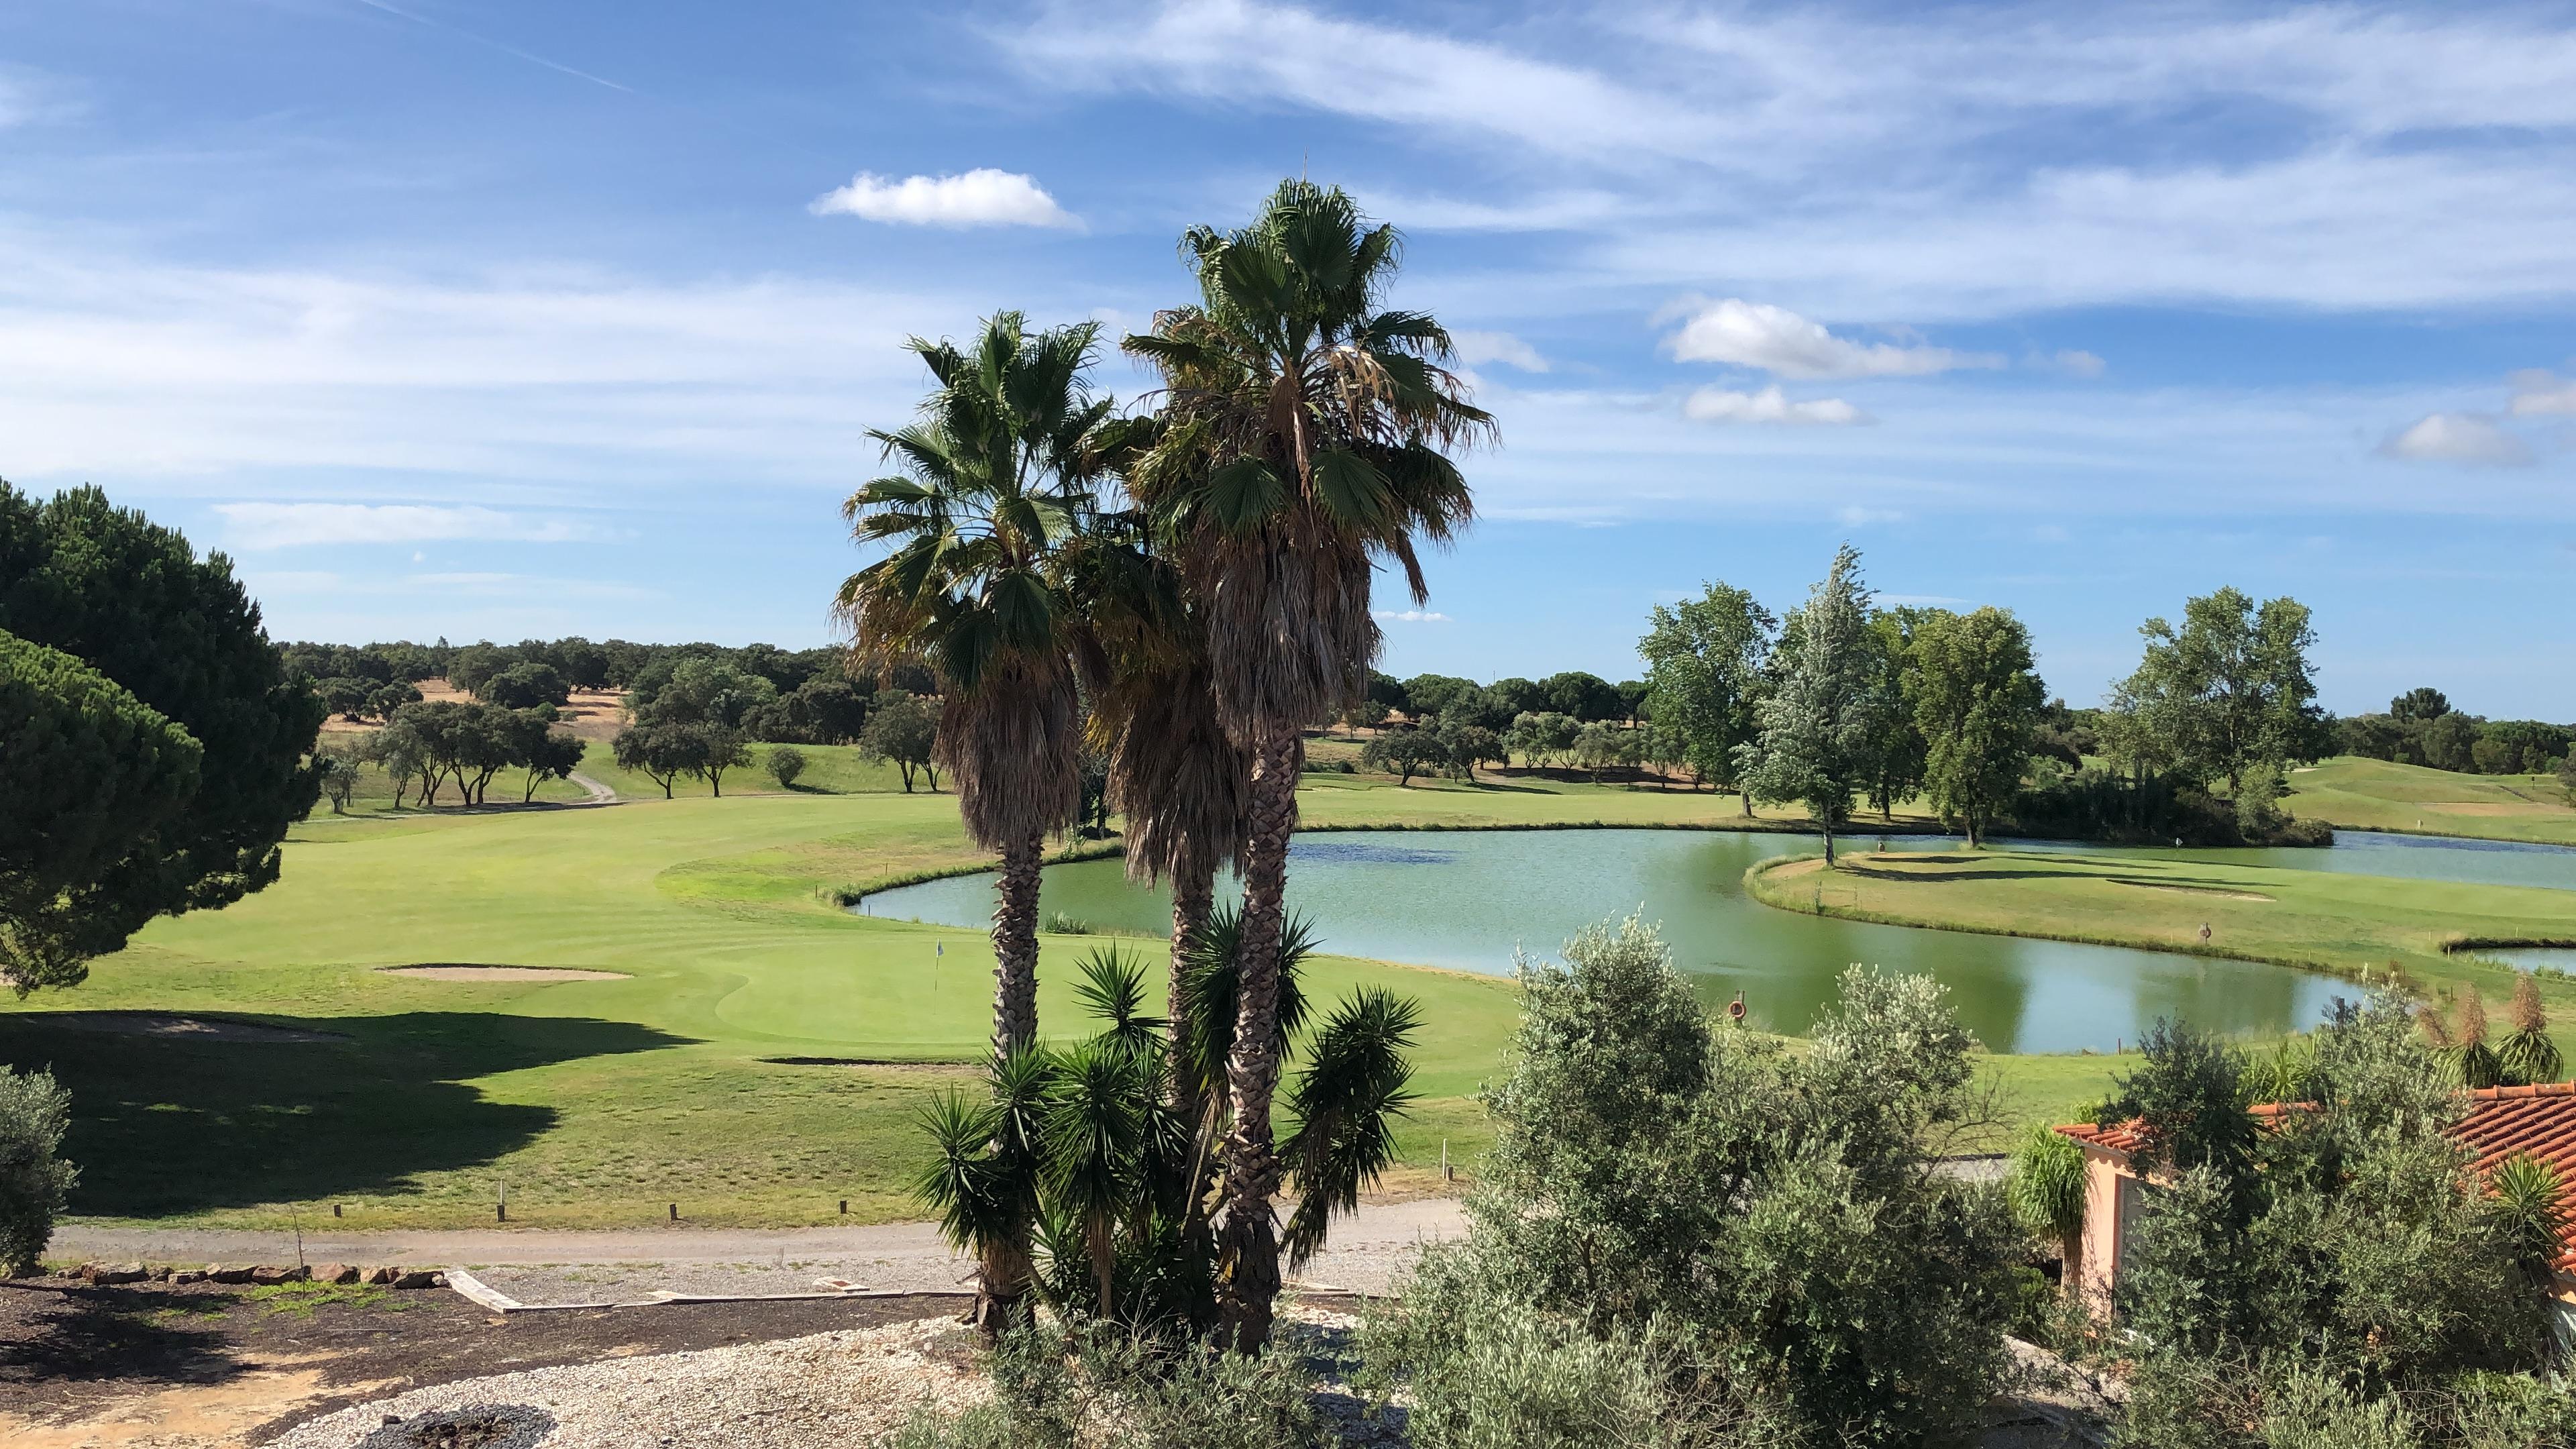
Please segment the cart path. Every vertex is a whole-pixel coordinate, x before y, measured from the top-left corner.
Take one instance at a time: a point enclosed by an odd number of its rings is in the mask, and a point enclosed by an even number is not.
[[[618,803],[620,798],[613,788],[578,771],[567,773],[568,781],[583,789],[588,795],[587,804],[602,805]]]
[[[971,1276],[973,1261],[951,1251],[933,1224],[919,1222],[784,1230],[675,1228],[602,1231],[523,1229],[335,1231],[319,1226],[302,1235],[301,1261],[469,1267],[522,1301],[541,1302],[660,1287],[689,1292],[791,1291],[830,1275],[878,1288],[915,1290],[954,1287]],[[1362,1205],[1354,1216],[1336,1222],[1328,1245],[1301,1275],[1305,1282],[1383,1293],[1425,1243],[1464,1235],[1464,1219],[1457,1199],[1432,1198]],[[174,1263],[295,1263],[298,1250],[293,1232],[68,1226],[57,1229],[46,1252],[53,1259]]]

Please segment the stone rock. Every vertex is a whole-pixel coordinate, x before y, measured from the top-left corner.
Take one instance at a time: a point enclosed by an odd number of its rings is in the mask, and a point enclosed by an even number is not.
[[[247,1265],[227,1265],[217,1264],[208,1266],[206,1273],[207,1279],[220,1284],[244,1284],[253,1281],[254,1267]]]
[[[116,1285],[144,1281],[149,1274],[142,1263],[106,1264],[84,1264],[81,1275],[95,1285]]]
[[[207,1280],[208,1274],[202,1270],[176,1270],[171,1273],[169,1281],[175,1286],[195,1283]]]
[[[261,1266],[253,1269],[250,1276],[251,1283],[262,1285],[275,1285],[306,1280],[308,1273],[308,1268],[298,1266]]]
[[[373,1266],[361,1271],[357,1281],[370,1285],[390,1285],[399,1275],[400,1270],[387,1266]]]
[[[332,1263],[312,1267],[310,1275],[311,1281],[318,1283],[335,1284],[348,1284],[357,1282],[359,1276],[357,1268],[342,1264]]]
[[[401,1269],[393,1280],[392,1287],[401,1290],[430,1288],[444,1286],[444,1275],[434,1270],[414,1269]]]
[[[159,1265],[149,1268],[148,1277],[153,1281],[167,1281],[172,1277],[173,1271],[168,1265]]]

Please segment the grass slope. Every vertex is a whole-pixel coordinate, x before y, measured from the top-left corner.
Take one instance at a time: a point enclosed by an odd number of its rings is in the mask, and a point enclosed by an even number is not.
[[[2291,794],[2284,804],[2297,816],[2323,820],[2339,828],[2576,845],[2576,815],[2553,777],[2468,775],[2364,758],[2340,757],[2290,775]]]
[[[2516,977],[2512,969],[2446,950],[2468,938],[2576,942],[2576,891],[2452,883],[2182,860],[1991,849],[1981,852],[1851,855],[1828,876],[1814,858],[1766,863],[1748,874],[1747,888],[1758,900],[1785,909],[1905,925],[2109,944],[2263,960],[2386,983],[2392,967],[2416,989],[2441,993],[2477,989],[2495,1011],[2509,998]],[[2576,1026],[2576,985],[2543,977],[2543,1000],[2563,1023]],[[2213,934],[2205,947],[2197,935],[2204,922]],[[2576,1033],[2560,1032],[2562,1043],[2576,1046]]]
[[[486,1221],[506,1185],[514,1223],[575,1227],[650,1223],[675,1201],[689,1220],[723,1224],[806,1223],[910,1216],[904,1186],[920,1155],[913,1115],[934,1091],[969,1083],[988,1023],[991,955],[980,932],[853,917],[833,904],[840,891],[984,866],[962,839],[951,794],[754,792],[751,772],[723,798],[644,799],[611,808],[323,815],[294,832],[280,884],[230,908],[156,923],[78,988],[0,1005],[0,1061],[55,1069],[75,1095],[76,1210],[91,1217],[267,1227],[343,1205],[347,1227],[457,1226]],[[1464,1161],[1488,1138],[1473,1092],[1492,1072],[1516,1013],[1512,985],[1496,979],[1327,957],[1312,966],[1315,989],[1329,999],[1364,981],[1388,983],[1423,999],[1428,1023],[1415,1055],[1422,1101],[1400,1134],[1404,1185],[1427,1187],[1444,1138]],[[1732,798],[1523,778],[1489,789],[1331,775],[1313,777],[1303,803],[1312,826],[1731,825]],[[234,1014],[345,1037],[319,1045],[182,1041],[71,1030],[47,1017],[76,1009]],[[2027,1114],[2058,1116],[2102,1089],[2107,1062],[2086,1058],[1998,1058],[1992,1066],[2008,1102]],[[602,968],[626,980],[458,983],[392,976],[375,968],[427,962]],[[1072,963],[1101,939],[1046,938],[1040,1019],[1073,1029]],[[829,789],[866,784],[868,765],[843,752],[808,750]],[[866,1059],[867,1064],[796,1064],[781,1058]]]

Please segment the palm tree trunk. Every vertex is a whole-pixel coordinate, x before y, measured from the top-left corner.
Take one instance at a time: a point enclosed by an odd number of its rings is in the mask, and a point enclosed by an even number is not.
[[[1037,1033],[1036,1010],[1037,925],[1044,833],[1032,832],[1025,840],[1005,849],[997,886],[998,899],[991,934],[995,952],[996,989],[992,1044],[997,1064],[1013,1051],[1034,1041]]]
[[[1024,1320],[1022,1305],[1034,1267],[1026,1243],[1018,1238],[996,1238],[983,1243],[978,1258],[978,1293],[970,1312],[970,1324],[989,1341]]]
[[[1287,851],[1296,820],[1295,793],[1302,742],[1294,726],[1275,726],[1254,745],[1242,863],[1245,891],[1238,946],[1238,1019],[1227,1075],[1234,1122],[1222,1148],[1223,1218],[1219,1228],[1219,1286],[1222,1341],[1238,1351],[1255,1351],[1266,1343],[1280,1281],[1276,1227],[1271,1201],[1282,1175],[1274,1150],[1271,1109],[1280,1068],[1277,1019]]]
[[[1169,1039],[1176,1044],[1188,1039],[1190,1025],[1185,980],[1189,961],[1205,931],[1213,900],[1213,871],[1205,875],[1185,876],[1176,872],[1172,879],[1173,911],[1170,964],[1167,985],[1167,1012]],[[1174,1105],[1188,1105],[1181,1101],[1176,1079]]]

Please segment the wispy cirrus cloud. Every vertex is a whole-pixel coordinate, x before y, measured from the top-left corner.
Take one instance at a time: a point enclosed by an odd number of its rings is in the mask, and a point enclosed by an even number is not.
[[[2515,372],[2510,379],[2514,390],[2507,409],[2511,416],[2521,417],[2576,415],[2576,380],[2565,379],[2549,369],[2532,369]]]
[[[991,39],[1026,71],[1057,84],[1218,110],[1319,114],[1483,165],[1453,196],[1389,189],[1384,210],[1411,227],[1571,230],[1587,242],[1554,277],[1559,288],[1691,284],[1719,266],[1730,286],[1812,315],[1969,319],[2037,308],[2217,301],[2392,310],[2576,295],[2561,221],[2576,205],[2567,134],[2576,122],[2576,34],[2543,12],[2315,5],[2285,12],[2123,7],[2041,16],[2026,6],[1908,12],[1831,6],[1765,11],[1579,6],[1461,32],[1256,0],[1175,0],[1129,12],[1061,4]]]
[[[1374,610],[1374,617],[1382,621],[1409,623],[1444,623],[1453,622],[1450,616],[1444,613],[1414,609],[1400,610]]]
[[[227,544],[240,550],[253,551],[309,546],[467,540],[544,543],[590,541],[609,536],[601,527],[583,520],[474,506],[297,502],[235,502],[214,504],[213,511],[225,520]]]
[[[944,176],[915,175],[898,180],[861,171],[850,183],[818,197],[809,207],[816,215],[850,215],[877,222],[958,229],[997,226],[1079,229],[1082,224],[1029,176],[986,167]]]

